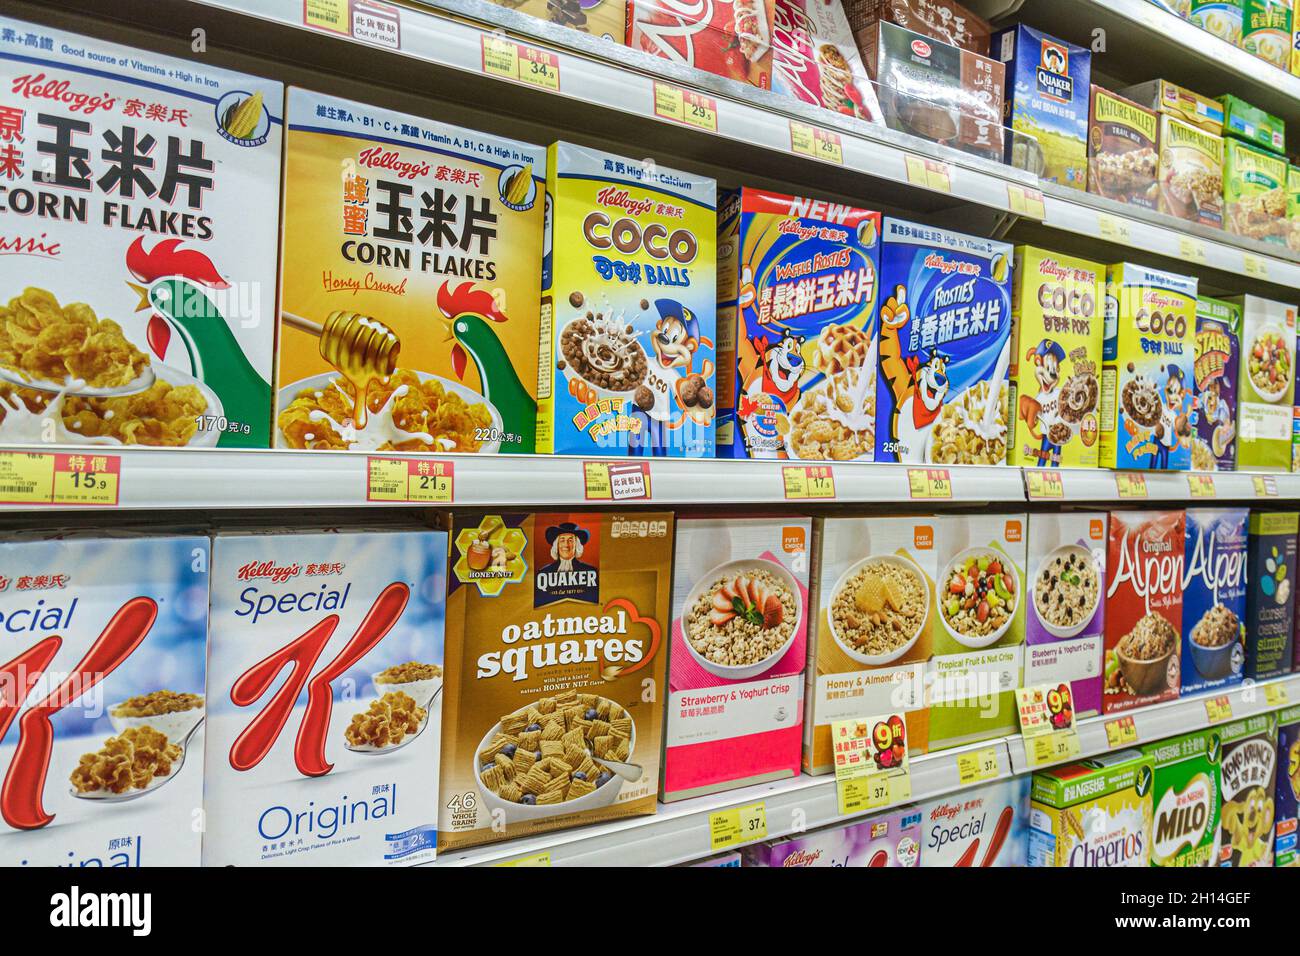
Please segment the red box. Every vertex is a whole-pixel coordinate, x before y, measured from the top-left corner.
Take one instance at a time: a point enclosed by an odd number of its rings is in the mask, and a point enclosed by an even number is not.
[[[747,82],[764,89],[771,87],[772,38],[775,0],[739,0],[701,4],[679,0],[629,0],[627,19],[627,44],[634,48],[724,77]]]

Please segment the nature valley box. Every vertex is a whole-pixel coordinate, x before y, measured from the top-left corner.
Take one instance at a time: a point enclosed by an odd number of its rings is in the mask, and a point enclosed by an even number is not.
[[[1223,725],[1219,730],[1222,746],[1220,770],[1221,807],[1217,865],[1225,867],[1272,867],[1274,862],[1275,791],[1278,741],[1277,716],[1273,711]]]
[[[1152,836],[1154,767],[1151,758],[1139,750],[1128,749],[1034,774],[1031,789],[1029,865],[1036,867],[1147,867],[1150,861]]]
[[[1091,91],[1088,147],[1089,151],[1088,191],[1119,201],[1150,209],[1158,208],[1157,161],[1158,119],[1154,111],[1093,84]]]
[[[1300,167],[1291,164],[1288,168],[1287,185],[1287,205],[1286,209],[1287,221],[1286,244],[1292,252],[1300,252]]]
[[[1300,867],[1300,854],[1297,843],[1300,818],[1300,706],[1293,706],[1279,712],[1276,783],[1275,792],[1275,850],[1274,865],[1280,867]]]
[[[1224,110],[1224,135],[1240,139],[1280,155],[1286,153],[1285,122],[1273,115],[1246,102],[1231,94],[1224,94],[1218,98]]]
[[[1219,136],[1223,131],[1223,109],[1221,104],[1215,100],[1162,79],[1156,79],[1120,91],[1122,95],[1163,115],[1167,115]]]
[[[1229,300],[1241,311],[1241,343],[1237,385],[1238,403],[1238,422],[1237,465],[1240,470],[1285,472],[1289,470],[1295,395],[1296,331],[1296,306],[1244,294]]]
[[[1199,296],[1196,307],[1194,362],[1195,429],[1191,450],[1191,469],[1195,471],[1233,471],[1237,463],[1239,372],[1241,352],[1242,310],[1236,303]]]
[[[1241,682],[1245,658],[1247,606],[1248,523],[1249,511],[1243,508],[1188,509],[1185,514],[1185,551],[1182,574],[1183,602],[1181,645],[1181,695],[1185,695],[1229,687]]]
[[[289,448],[485,453],[534,451],[537,408],[539,312],[546,156],[538,147],[292,87],[289,91],[276,445]]]
[[[594,822],[655,813],[663,732],[670,617],[673,516],[667,513],[620,513],[454,514],[447,600],[448,666],[438,808],[440,850],[452,850]]]
[[[1224,227],[1233,234],[1265,242],[1283,244],[1288,230],[1286,216],[1288,164],[1284,158],[1233,138],[1224,140],[1223,178],[1224,200]]]
[[[1224,227],[1224,142],[1221,136],[1169,115],[1161,115],[1159,119],[1159,162],[1157,173],[1160,189],[1159,211],[1193,223],[1216,228]]]
[[[1216,731],[1204,730],[1142,746],[1142,750],[1154,764],[1153,821],[1150,861],[1152,866],[1207,867],[1215,865],[1215,850],[1218,834],[1220,806],[1219,777],[1220,740]]]

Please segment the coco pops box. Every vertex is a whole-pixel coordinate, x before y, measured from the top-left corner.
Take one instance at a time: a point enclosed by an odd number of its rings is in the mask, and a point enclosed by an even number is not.
[[[288,105],[276,445],[289,448],[481,453],[533,452],[537,417],[539,306],[546,156],[543,148],[291,87]]]
[[[1150,861],[1152,836],[1154,767],[1151,758],[1139,750],[1126,749],[1034,774],[1031,789],[1029,865],[1035,867],[1147,867]]]
[[[1300,867],[1300,855],[1297,851],[1298,823],[1300,819],[1300,705],[1280,710],[1278,717],[1278,739],[1274,818],[1274,865],[1278,867]]]
[[[772,34],[775,0],[736,0],[732,2],[700,5],[686,0],[627,0],[626,45],[684,66],[691,67],[766,89],[771,87],[772,59]]]
[[[1274,863],[1275,786],[1278,767],[1278,733],[1276,712],[1267,712],[1224,725],[1219,730],[1222,746],[1220,769],[1221,797],[1220,831],[1218,842],[1218,865],[1224,867],[1271,867]]]
[[[1215,865],[1221,803],[1219,785],[1221,746],[1218,732],[1203,730],[1143,746],[1141,751],[1152,760],[1154,769],[1153,814],[1150,854],[1151,865],[1165,867],[1207,867]]]
[[[211,447],[267,447],[270,443],[272,357],[275,339],[276,275],[283,92],[279,83],[0,17],[0,109],[3,113],[5,255],[0,262],[0,442]]]
[[[1225,509],[1187,509],[1185,524],[1185,550],[1182,575],[1183,601],[1181,648],[1182,696],[1227,687],[1241,682],[1245,660],[1245,652],[1248,584],[1247,579],[1249,510],[1241,508]]]
[[[1195,430],[1191,450],[1191,469],[1197,471],[1233,471],[1237,466],[1239,370],[1241,351],[1242,311],[1239,303],[1199,296],[1197,300],[1193,374],[1195,403]]]

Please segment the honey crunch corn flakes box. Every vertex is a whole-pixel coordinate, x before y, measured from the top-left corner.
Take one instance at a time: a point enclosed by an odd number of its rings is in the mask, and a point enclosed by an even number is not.
[[[1219,732],[1222,742],[1220,773],[1222,807],[1218,843],[1218,865],[1222,867],[1272,867],[1274,863],[1275,782],[1278,769],[1277,758],[1278,733],[1276,712],[1267,712],[1224,725]]]
[[[1127,749],[1033,774],[1030,797],[1029,865],[1035,867],[1148,867],[1152,841],[1154,765],[1151,758],[1139,750]]]
[[[0,257],[0,442],[211,447],[267,447],[270,435],[272,358],[274,348],[282,99],[282,84],[0,17],[0,247],[10,254]]]
[[[448,596],[448,668],[453,677],[447,688],[443,731],[439,850],[453,850],[599,821],[655,812],[663,734],[672,581],[673,517],[670,513],[635,513],[456,514],[453,519]]]
[[[286,138],[284,253],[275,444],[287,448],[531,454],[536,448],[539,306],[546,156],[543,148],[291,87]]]

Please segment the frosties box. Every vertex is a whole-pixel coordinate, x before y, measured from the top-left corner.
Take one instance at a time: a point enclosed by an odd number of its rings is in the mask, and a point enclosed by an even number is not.
[[[775,0],[736,0],[732,2],[700,5],[686,0],[627,0],[626,40],[629,46],[680,64],[767,89],[771,86],[772,56],[772,32]]]
[[[1297,832],[1300,802],[1300,706],[1293,706],[1279,712],[1276,783],[1275,792],[1274,828],[1275,866],[1282,867],[1300,866],[1300,855],[1297,851]]]
[[[436,847],[438,766],[443,654],[443,605],[447,536],[441,531],[412,530],[395,532],[231,533],[215,537],[208,684],[210,708],[206,754],[204,865],[399,866],[431,861]]]
[[[1034,774],[1031,791],[1029,865],[1036,867],[1144,867],[1149,866],[1152,836],[1154,767],[1151,758],[1140,750],[1128,749]]]
[[[1152,840],[1150,846],[1151,865],[1164,867],[1206,867],[1214,865],[1220,813],[1219,766],[1221,743],[1217,732],[1209,729],[1142,746],[1142,751],[1153,761],[1154,771]]]
[[[829,828],[804,835],[788,837],[742,850],[745,867],[799,867],[812,868],[835,867],[916,867],[921,856],[921,811],[915,807],[907,807],[846,825]]]
[[[201,831],[195,824],[202,811],[209,546],[203,537],[71,537],[8,541],[0,545],[0,621],[6,640],[0,674],[6,686],[17,689],[16,705],[0,710],[0,864],[7,866],[116,867],[199,866]]]
[[[1233,509],[1188,509],[1186,513],[1184,558],[1182,576],[1183,601],[1181,651],[1181,694],[1185,695],[1230,686],[1241,681],[1244,667],[1248,585],[1247,580],[1249,510]]]
[[[1219,732],[1222,743],[1220,774],[1222,804],[1218,845],[1218,865],[1224,867],[1271,867],[1274,863],[1274,805],[1278,749],[1277,713],[1267,712],[1224,725]]]
[[[920,861],[921,867],[1014,867],[1027,865],[1030,776],[1021,776],[980,787],[960,791],[921,805],[922,847]]]
[[[799,100],[846,115],[876,123],[883,122],[876,92],[860,55],[841,4],[832,0],[776,0],[773,25],[773,90]]]

